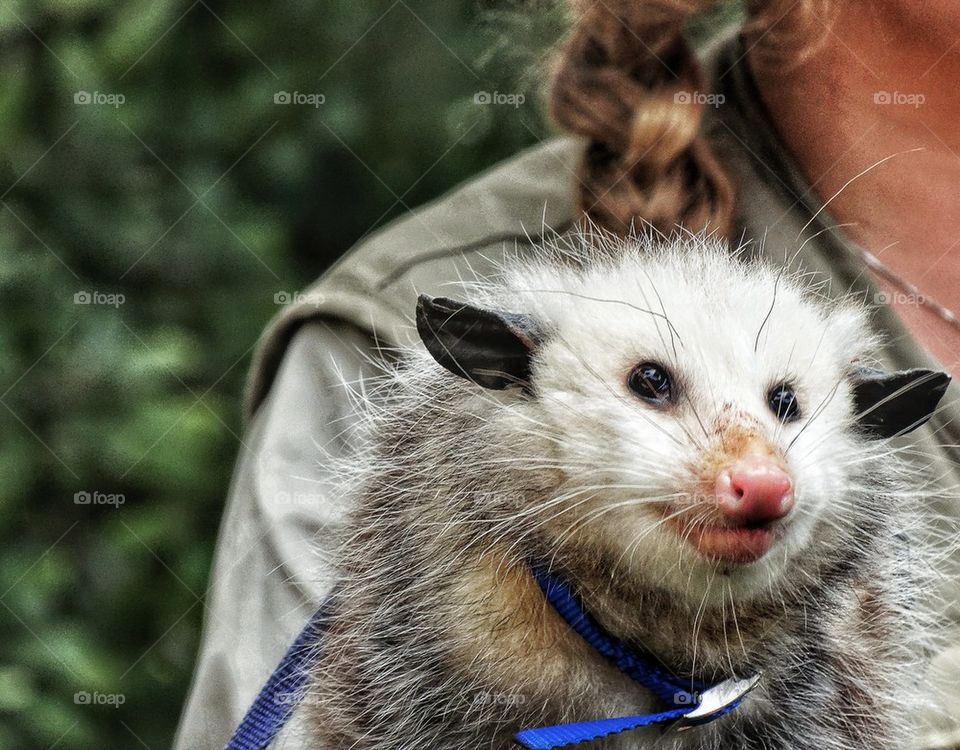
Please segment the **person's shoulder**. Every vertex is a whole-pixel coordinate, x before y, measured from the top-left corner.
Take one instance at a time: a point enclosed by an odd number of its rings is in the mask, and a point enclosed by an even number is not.
[[[258,345],[248,383],[247,414],[255,410],[271,386],[276,371],[294,335],[305,324],[317,320],[328,326],[348,326],[388,345],[414,341],[412,319],[418,292],[442,294],[446,286],[474,273],[482,274],[508,250],[547,233],[564,231],[576,219],[576,174],[583,149],[581,140],[559,136],[528,149],[488,169],[430,203],[410,211],[358,243],[305,292],[295,295],[266,329]]]
[[[331,270],[328,276],[336,277],[345,272],[383,284],[410,268],[440,255],[461,253],[472,248],[495,243],[503,239],[539,233],[544,226],[555,227],[569,223],[575,215],[575,188],[576,172],[583,148],[581,141],[567,137],[556,137],[527,149],[473,177],[430,203],[412,210],[371,235],[348,252]]]
[[[395,343],[408,324],[417,292],[437,292],[443,286],[473,272],[483,273],[501,254],[498,249],[524,242],[545,232],[563,231],[576,216],[575,185],[577,164],[582,153],[582,144],[573,138],[556,138],[524,151],[477,176],[435,200],[399,218],[355,246],[311,288],[313,303],[325,314],[349,321]]]

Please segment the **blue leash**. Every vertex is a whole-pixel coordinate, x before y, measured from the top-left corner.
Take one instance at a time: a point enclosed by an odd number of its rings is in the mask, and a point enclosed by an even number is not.
[[[693,680],[683,683],[650,660],[633,651],[621,641],[608,634],[583,608],[570,589],[557,577],[533,568],[533,574],[548,600],[573,630],[598,652],[609,659],[619,670],[654,693],[664,703],[672,707],[660,713],[572,723],[520,731],[514,735],[516,742],[530,750],[552,750],[595,740],[646,726],[670,724],[679,721],[681,730],[711,721],[736,709],[747,693],[759,683],[760,675],[745,679],[732,678],[709,688],[703,683]]]
[[[225,750],[265,750],[284,727],[300,700],[311,668],[317,663],[320,653],[318,646],[327,619],[330,598],[313,616],[290,647],[260,692],[227,745]]]
[[[559,578],[533,568],[534,576],[547,598],[564,620],[590,645],[636,682],[648,688],[664,703],[673,708],[653,714],[572,723],[520,731],[514,735],[515,741],[529,750],[554,750],[647,726],[679,722],[681,730],[714,720],[738,707],[747,693],[757,685],[760,675],[745,679],[732,678],[709,688],[695,680],[683,683],[647,658],[635,653],[619,640],[607,634],[582,607],[568,587]],[[329,612],[329,598],[309,621],[273,672],[227,745],[225,750],[265,750],[276,737],[289,719],[301,697],[310,671],[320,658],[319,643]]]
[[[619,670],[655,693],[660,700],[666,704],[687,707],[694,703],[696,694],[703,692],[707,686],[701,682],[689,680],[684,683],[657,665],[653,661],[634,652],[619,640],[611,636],[585,611],[568,586],[559,578],[534,568],[533,574],[548,600],[569,626],[595,650],[612,661]]]

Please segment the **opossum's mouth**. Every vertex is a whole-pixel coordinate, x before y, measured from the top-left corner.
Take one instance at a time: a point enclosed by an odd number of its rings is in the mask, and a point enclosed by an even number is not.
[[[783,525],[777,521],[758,524],[728,525],[704,520],[691,521],[671,510],[669,522],[677,532],[681,539],[709,559],[726,563],[749,564],[757,561],[767,554],[783,533]]]

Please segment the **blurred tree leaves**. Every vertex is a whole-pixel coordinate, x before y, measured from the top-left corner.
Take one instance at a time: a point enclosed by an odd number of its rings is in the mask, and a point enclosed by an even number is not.
[[[198,643],[212,549],[241,430],[240,395],[254,340],[276,310],[275,293],[302,289],[360,236],[545,135],[534,94],[537,77],[517,76],[560,28],[551,2],[525,16],[516,2],[341,0],[251,3],[179,0],[5,0],[0,7],[0,233],[3,245],[0,266],[0,523],[0,748],[168,747],[180,712]],[[525,92],[528,103],[518,108],[477,105],[479,91]],[[323,105],[275,104],[278,92],[324,95]],[[82,492],[122,496],[123,504],[75,503]],[[524,30],[519,42],[502,41],[517,21]],[[122,705],[96,704],[96,696],[122,696]]]

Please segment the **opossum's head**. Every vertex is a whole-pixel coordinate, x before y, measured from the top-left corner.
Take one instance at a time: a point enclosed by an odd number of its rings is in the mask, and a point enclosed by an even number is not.
[[[884,512],[868,470],[889,437],[909,431],[930,418],[950,378],[930,371],[888,372],[864,367],[874,345],[862,308],[818,299],[797,277],[760,264],[739,261],[720,245],[699,242],[695,248],[655,251],[626,248],[615,258],[580,267],[543,263],[510,276],[505,291],[476,305],[423,297],[418,308],[418,327],[430,353],[446,368],[485,389],[504,390],[487,416],[500,422],[502,448],[522,463],[555,469],[556,488],[520,517],[534,518],[530,533],[568,569],[589,565],[635,582],[701,597],[719,575],[743,598],[776,583],[796,560],[842,542],[846,530]]]

